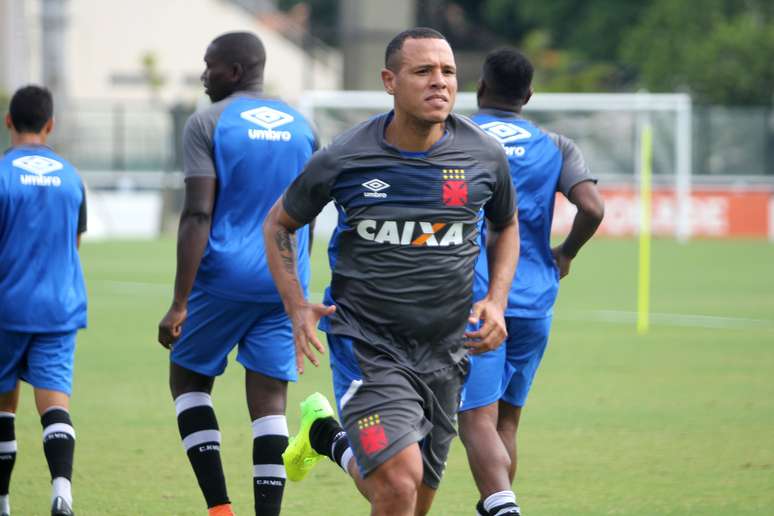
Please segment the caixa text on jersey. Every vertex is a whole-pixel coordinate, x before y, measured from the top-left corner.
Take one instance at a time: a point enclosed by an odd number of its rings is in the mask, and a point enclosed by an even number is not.
[[[443,222],[407,221],[397,221],[391,220],[381,221],[366,219],[359,222],[356,227],[357,234],[363,239],[377,243],[382,243],[405,246],[420,246],[443,247],[463,244],[466,226],[472,229],[472,225],[459,222],[447,223]]]

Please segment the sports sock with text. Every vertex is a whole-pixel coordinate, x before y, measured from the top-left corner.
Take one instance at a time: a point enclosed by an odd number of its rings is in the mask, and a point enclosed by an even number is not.
[[[230,503],[228,498],[220,451],[221,437],[210,395],[204,392],[189,392],[178,396],[175,400],[175,405],[179,430],[182,441],[198,482],[209,508]]]
[[[288,446],[288,429],[285,415],[270,415],[256,419],[252,422],[253,436],[253,484],[256,515],[276,516],[280,514],[281,503],[287,476],[283,463],[282,454]]]
[[[346,433],[339,423],[331,417],[316,420],[311,426],[309,434],[311,447],[318,453],[328,457],[342,468],[346,472],[348,472],[348,464],[353,455]]]
[[[11,474],[15,463],[17,451],[17,444],[15,438],[15,414],[8,412],[0,412],[0,513],[10,513],[8,497]]]
[[[50,471],[52,482],[52,498],[61,497],[70,505],[72,505],[71,483],[76,435],[68,411],[62,407],[52,407],[43,413],[41,417],[41,424],[43,428],[43,449]]]

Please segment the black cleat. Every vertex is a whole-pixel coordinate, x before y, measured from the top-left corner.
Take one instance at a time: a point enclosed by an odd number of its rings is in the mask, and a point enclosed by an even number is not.
[[[51,516],[74,516],[74,513],[72,509],[65,499],[58,495],[54,500],[52,504],[51,512]]]

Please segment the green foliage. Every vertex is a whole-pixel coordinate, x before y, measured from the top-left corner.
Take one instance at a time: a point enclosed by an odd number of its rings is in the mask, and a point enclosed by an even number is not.
[[[142,54],[140,58],[142,69],[151,92],[155,94],[158,93],[165,83],[165,79],[159,68],[158,57],[153,51],[147,51]]]
[[[652,91],[671,91],[687,88],[699,102],[726,104],[771,104],[774,89],[774,68],[770,59],[774,52],[774,15],[765,5],[755,8],[756,2],[745,3],[714,0],[702,3],[701,10],[689,3],[658,0],[648,14],[623,44],[621,51],[622,58],[637,64],[643,84]]]
[[[309,29],[312,34],[326,43],[330,45],[336,45],[339,39],[337,30],[338,22],[339,0],[279,0],[277,3],[279,8],[284,11],[289,11],[298,5],[302,5],[308,8],[309,14]]]
[[[552,48],[550,35],[545,30],[533,30],[524,39],[521,46],[522,50],[529,56],[535,66],[534,86],[537,91],[552,92],[591,92],[612,88],[617,78],[618,69],[612,63],[590,61],[576,52],[562,51]]]

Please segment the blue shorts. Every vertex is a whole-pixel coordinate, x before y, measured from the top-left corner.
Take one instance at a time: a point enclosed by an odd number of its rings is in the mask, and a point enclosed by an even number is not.
[[[469,373],[462,392],[460,412],[488,405],[498,400],[502,400],[514,406],[523,407],[547,345],[552,317],[544,318],[532,319],[512,317],[506,317],[508,336],[504,344],[495,350],[479,355],[471,356]]]
[[[330,361],[334,393],[339,414],[341,414],[342,399],[346,398],[347,392],[351,389],[354,391],[362,380],[362,373],[353,350],[353,342],[351,339],[331,334],[326,334],[328,343]]]
[[[197,373],[212,377],[222,374],[226,367],[228,354],[238,344],[237,360],[247,369],[279,380],[296,381],[295,349],[291,323],[281,303],[255,303],[229,300],[217,297],[195,288],[189,297],[187,318],[183,325],[181,336],[174,345],[170,357],[172,362]]]
[[[36,388],[51,390],[71,395],[75,347],[77,331],[52,333],[24,333],[4,330],[0,329],[0,393],[13,392],[20,378]]]

